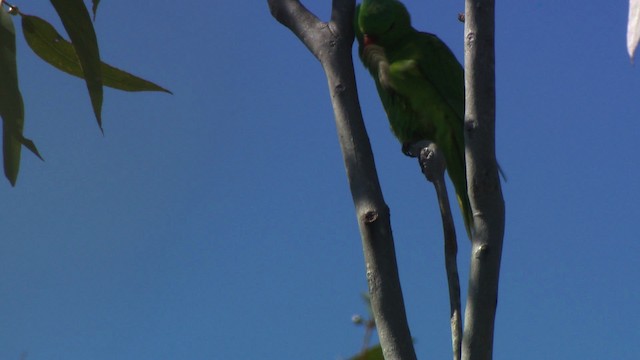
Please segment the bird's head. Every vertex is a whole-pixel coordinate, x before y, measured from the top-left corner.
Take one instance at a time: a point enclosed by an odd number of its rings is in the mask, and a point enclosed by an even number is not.
[[[360,7],[358,14],[358,25],[363,35],[364,45],[375,44],[383,46],[392,45],[400,39],[411,27],[410,16],[405,6],[400,2],[396,0],[364,0]]]

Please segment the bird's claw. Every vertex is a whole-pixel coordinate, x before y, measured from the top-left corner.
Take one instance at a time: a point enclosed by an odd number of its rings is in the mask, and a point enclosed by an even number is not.
[[[429,147],[432,142],[428,140],[421,140],[413,142],[406,142],[402,144],[402,150],[403,154],[409,157],[416,158],[420,156],[422,149]]]

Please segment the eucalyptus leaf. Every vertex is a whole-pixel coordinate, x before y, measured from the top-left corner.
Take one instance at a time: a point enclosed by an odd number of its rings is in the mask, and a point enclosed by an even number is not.
[[[93,0],[92,3],[92,9],[94,20],[95,22],[95,19],[99,2],[101,1],[99,0]]]
[[[383,352],[380,344],[378,344],[357,355],[350,358],[349,360],[384,360]]]
[[[38,17],[29,15],[22,14],[22,28],[25,39],[27,43],[34,53],[46,62],[60,70],[77,77],[84,78],[82,68],[72,44],[61,36],[50,23]],[[133,92],[144,91],[160,91],[170,93],[170,91],[151,82],[114,67],[101,61],[101,68],[103,85],[109,87],[121,90]]]
[[[3,156],[4,173],[11,184],[15,186],[19,172],[22,144],[41,158],[34,143],[23,136],[24,118],[24,106],[18,83],[16,56],[16,49],[15,30],[12,17],[4,8],[0,6],[0,114],[3,124],[2,128]]]
[[[85,81],[89,92],[94,113],[100,129],[102,130],[101,112],[103,97],[103,89],[101,69],[101,63],[97,39],[91,18],[83,0],[50,0],[59,16],[75,50],[83,72]]]

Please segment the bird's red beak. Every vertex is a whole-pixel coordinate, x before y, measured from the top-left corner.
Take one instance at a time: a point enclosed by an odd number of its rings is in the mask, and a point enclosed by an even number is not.
[[[363,38],[364,46],[367,46],[375,43],[375,38],[372,36],[365,34],[364,35],[364,40]]]

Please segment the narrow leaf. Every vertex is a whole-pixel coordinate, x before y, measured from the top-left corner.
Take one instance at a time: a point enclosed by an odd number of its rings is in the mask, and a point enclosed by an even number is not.
[[[83,78],[84,75],[73,45],[62,37],[50,23],[38,17],[22,14],[22,27],[24,36],[27,43],[30,47],[41,59],[62,71],[78,77]],[[101,70],[103,79],[103,85],[125,91],[160,91],[171,93],[170,91],[153,83],[101,62]]]
[[[20,136],[18,140],[18,141],[35,155],[41,160],[44,161],[44,159],[39,152],[33,141],[24,137],[25,136]]]
[[[32,141],[24,138],[22,134],[24,125],[24,109],[22,97],[18,85],[16,58],[16,49],[15,30],[11,15],[0,5],[0,115],[3,121],[2,132],[4,173],[11,184],[15,186],[19,171],[22,145],[27,141],[32,149],[38,151]]]
[[[16,136],[17,128],[11,126],[11,122],[14,122],[18,119],[12,119],[8,117],[4,117],[3,128],[3,156],[5,177],[8,179],[12,186],[15,186],[20,167],[21,153],[21,145]]]
[[[629,11],[628,23],[627,36],[627,47],[629,55],[633,62],[635,52],[639,42],[640,38],[640,0],[630,0]]]
[[[352,360],[384,360],[383,352],[380,344],[378,344],[355,356],[349,359]]]
[[[93,0],[92,3],[92,8],[94,20],[95,22],[95,19],[99,2],[101,1],[99,0]]]
[[[59,16],[71,40],[83,71],[84,76],[91,100],[92,106],[99,126],[102,131],[101,111],[103,98],[103,90],[100,55],[95,32],[89,13],[83,1],[84,0],[50,0]]]

